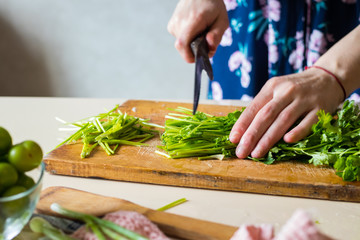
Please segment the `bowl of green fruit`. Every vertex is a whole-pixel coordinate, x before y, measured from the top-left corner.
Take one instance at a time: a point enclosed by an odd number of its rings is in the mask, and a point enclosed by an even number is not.
[[[17,144],[13,144],[12,139],[8,131],[4,128],[0,126],[0,240],[8,240],[12,239],[20,233],[23,228],[28,222],[32,215],[40,196],[44,171],[45,167],[42,161],[43,155],[41,147],[35,142],[31,140],[27,140]]]

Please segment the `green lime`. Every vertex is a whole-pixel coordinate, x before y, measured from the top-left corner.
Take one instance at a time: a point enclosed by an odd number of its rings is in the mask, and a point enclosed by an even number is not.
[[[18,176],[18,174],[16,170],[11,164],[3,162],[0,162],[0,193],[6,189],[7,188],[13,185],[17,182]]]
[[[29,200],[27,196],[20,198],[15,200],[3,203],[3,211],[7,216],[11,216],[17,213],[21,213],[27,206],[29,202]],[[23,192],[27,190],[25,187],[21,186],[14,185],[6,190],[2,195],[2,197],[7,197],[15,195]]]
[[[43,157],[43,153],[41,147],[35,142],[31,140],[27,140],[19,144],[14,145],[10,150],[9,153],[8,160],[18,171],[23,172],[29,171],[39,166],[41,162]]]
[[[27,190],[26,188],[22,186],[15,185],[11,187],[6,190],[2,195],[2,197],[7,197],[12,196],[18,194]]]
[[[12,139],[9,133],[5,128],[1,127],[0,128],[0,156],[4,155],[8,152],[12,145]]]
[[[30,177],[23,173],[19,173],[19,175],[18,179],[16,183],[16,185],[25,187],[26,189],[30,189],[31,187],[35,185],[35,181]]]

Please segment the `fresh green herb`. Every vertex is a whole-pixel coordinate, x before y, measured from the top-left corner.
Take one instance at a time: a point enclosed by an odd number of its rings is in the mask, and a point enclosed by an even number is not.
[[[187,201],[187,199],[186,198],[182,198],[180,199],[179,199],[162,207],[158,208],[157,211],[165,211],[169,209],[179,205]]]
[[[110,221],[95,217],[95,216],[69,210],[62,207],[58,204],[54,203],[51,206],[51,210],[57,213],[66,217],[74,219],[79,220],[85,223],[87,228],[92,230],[92,231],[96,236],[99,240],[104,240],[108,237],[111,239],[118,239],[141,240],[145,240],[149,239],[132,231],[122,227]]]
[[[336,170],[336,174],[341,177],[346,181],[360,181],[360,122],[359,107],[352,101],[345,101],[342,108],[338,110],[336,114],[332,115],[321,110],[317,113],[318,117],[318,122],[312,126],[312,133],[304,139],[296,143],[292,144],[286,143],[282,140],[273,147],[264,158],[254,160],[270,164],[276,161],[293,160],[304,160],[317,166],[328,166],[332,167]]]
[[[335,114],[325,113],[322,109],[317,113],[319,121],[313,125],[311,134],[304,139],[296,143],[290,144],[281,140],[271,149],[264,158],[248,158],[256,161],[260,161],[266,164],[270,164],[281,161],[294,160],[304,161],[319,166],[327,166],[332,167],[336,170],[336,174],[346,181],[360,181],[360,111],[358,106],[352,101],[345,101],[342,108],[338,110]],[[173,110],[179,113],[170,113],[166,116],[165,131],[161,137],[164,146],[157,146],[164,151],[156,151],[157,153],[170,158],[174,158],[197,157],[201,160],[212,159],[220,159],[235,156],[235,151],[236,145],[231,143],[228,138],[231,129],[242,112],[243,111],[236,111],[224,117],[215,117],[211,115],[199,112],[192,116],[190,109],[179,107]]]
[[[78,128],[78,130],[59,145],[77,143],[78,141],[82,141],[83,147],[81,154],[81,158],[85,158],[89,156],[96,146],[100,146],[108,155],[114,154],[119,145],[148,146],[145,141],[155,136],[155,135],[160,133],[152,128],[155,127],[164,128],[158,125],[147,122],[149,121],[128,115],[119,111],[117,106],[108,112],[99,114],[99,115],[87,118],[77,122],[71,123],[64,123]]]
[[[165,130],[161,137],[163,145],[157,147],[167,152],[156,151],[157,153],[170,158],[177,159],[175,158],[199,157],[199,160],[213,158],[221,159],[227,157],[235,156],[235,151],[236,145],[230,142],[228,137],[232,128],[242,111],[236,111],[225,116],[217,117],[202,112],[198,112],[194,115],[192,115],[192,111],[193,110],[181,107],[172,110],[178,113],[169,113],[166,117],[165,126]]]

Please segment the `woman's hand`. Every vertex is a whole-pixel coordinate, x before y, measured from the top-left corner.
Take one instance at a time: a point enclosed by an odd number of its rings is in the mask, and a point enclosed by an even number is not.
[[[207,30],[206,38],[209,48],[209,57],[213,56],[221,40],[223,34],[229,25],[227,13],[225,6],[222,0],[180,0],[168,24],[168,31],[176,38],[175,47],[186,61],[190,63],[194,62],[194,57],[189,44],[200,34]]]
[[[334,112],[344,98],[344,94],[340,85],[331,75],[320,69],[316,68],[310,68],[310,69],[300,73],[279,77],[272,78],[267,82],[252,102],[246,109],[235,124],[230,134],[230,140],[234,143],[239,143],[235,154],[240,158],[246,158],[250,153],[252,157],[258,158],[262,157],[269,151],[272,146],[284,136],[284,141],[290,143],[296,142],[307,136],[310,132],[312,124],[316,123],[318,119],[316,114],[321,108],[327,112]],[[344,87],[346,93],[348,94],[360,87],[360,70],[359,66],[360,62],[360,46],[358,43],[360,36],[360,25],[359,25],[331,48],[316,61],[315,65],[322,67],[333,73],[338,77],[340,82]],[[301,122],[288,132],[289,128],[300,118]]]
[[[342,90],[340,86],[332,76],[320,69],[315,68],[311,68],[303,72],[274,78],[268,81],[251,103],[245,110],[235,124],[230,134],[230,141],[236,144],[239,143],[236,150],[236,154],[238,158],[245,158],[250,155],[255,158],[259,158],[264,156],[269,151],[271,147],[283,137],[284,141],[291,143],[299,141],[310,133],[311,126],[318,121],[317,114],[318,110],[322,109],[328,112],[334,112],[344,98]],[[301,122],[288,132],[289,128],[300,118]]]

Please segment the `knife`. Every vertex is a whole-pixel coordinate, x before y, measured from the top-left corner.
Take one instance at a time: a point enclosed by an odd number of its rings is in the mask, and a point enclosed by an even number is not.
[[[193,115],[195,115],[198,105],[200,93],[201,82],[201,78],[202,70],[205,70],[210,80],[213,80],[213,72],[211,64],[208,56],[209,50],[209,48],[205,38],[205,34],[203,34],[199,36],[192,42],[191,42],[190,46],[195,57],[195,81],[194,92],[193,111]]]
[[[48,222],[54,227],[61,230],[65,233],[67,234],[71,234],[73,233],[82,226],[85,224],[79,221],[73,220],[72,220],[56,216],[47,215],[47,214],[34,213],[31,218],[38,217],[45,219]]]

